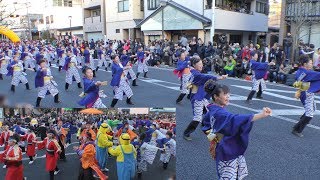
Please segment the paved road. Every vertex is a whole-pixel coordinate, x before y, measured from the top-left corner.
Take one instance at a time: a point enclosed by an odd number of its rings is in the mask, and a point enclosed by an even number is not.
[[[60,180],[76,180],[78,176],[79,169],[80,163],[78,156],[73,152],[73,146],[77,146],[79,144],[75,142],[69,146],[66,150],[67,160],[66,162],[60,161],[58,163],[58,168],[61,170],[59,174],[54,177]],[[24,176],[29,180],[44,180],[49,179],[49,174],[45,170],[45,160],[44,156],[45,152],[46,151],[42,150],[37,152],[38,157],[31,166],[28,164],[29,160],[25,154],[23,157],[24,172]],[[152,165],[148,165],[148,171],[143,173],[142,179],[147,179],[160,180],[167,179],[175,174],[175,166],[176,162],[174,158],[172,159],[168,166],[168,169],[164,170],[163,171],[162,164],[159,160],[160,153],[158,152],[157,156]],[[117,180],[116,163],[116,159],[113,157],[109,157],[107,167],[109,170],[108,176],[110,180]],[[2,163],[0,169],[0,179],[4,179],[5,173],[5,169],[2,169]]]
[[[170,80],[176,82],[176,77],[170,72],[168,76],[168,70],[164,70],[151,67],[148,76],[151,78],[144,78],[141,76],[137,83],[140,86],[132,87],[134,95],[132,98],[133,103],[135,104],[134,107],[170,107],[174,106],[172,99],[177,95],[174,94],[170,94],[170,90],[166,88],[156,86],[149,80],[158,79],[163,81]],[[53,97],[50,95],[41,101],[41,106],[44,107],[81,107],[77,103],[80,99],[79,95],[82,91],[82,89],[78,89],[76,82],[70,86],[68,91],[64,91],[65,79],[65,72],[63,71],[59,72],[55,64],[54,63],[51,69],[56,82],[57,82],[60,96],[62,102],[58,104],[53,103]],[[20,84],[16,89],[15,93],[10,92],[11,78],[5,76],[5,80],[0,81],[0,94],[7,95],[10,105],[12,106],[25,103],[35,106],[35,102],[37,97],[37,89],[35,89],[34,84],[35,72],[27,70],[27,78],[30,84],[31,90],[26,91],[24,85]],[[113,96],[113,92],[112,88],[109,84],[108,86],[102,86],[101,88],[105,93],[109,97],[102,99],[104,104],[108,107],[110,106]],[[97,76],[96,80],[105,81],[111,82],[111,73],[110,68],[106,72],[103,67],[97,72]],[[119,101],[115,107],[129,107],[125,101]],[[170,83],[163,82],[166,85],[170,85]],[[136,71],[136,67],[134,67],[135,73]]]
[[[246,179],[255,180],[259,179],[268,180],[316,180],[320,179],[320,150],[320,145],[319,140],[320,132],[319,111],[317,111],[315,116],[308,127],[304,131],[304,138],[299,138],[291,134],[291,128],[304,111],[301,107],[301,103],[293,98],[295,90],[289,87],[272,84],[268,84],[268,90],[263,96],[264,100],[255,100],[252,105],[245,104],[244,101],[250,90],[250,83],[248,82],[236,79],[229,79],[222,82],[230,86],[232,95],[230,104],[227,108],[230,112],[242,114],[260,112],[263,107],[268,106],[274,110],[273,116],[266,119],[255,122],[250,135],[250,143],[245,155],[249,171],[249,175]],[[178,179],[190,180],[199,179],[217,179],[215,163],[210,157],[208,152],[209,148],[209,143],[199,127],[193,135],[193,141],[189,142],[183,139],[183,132],[186,127],[192,118],[192,113],[190,103],[186,101],[181,105],[177,105],[177,132],[179,132],[177,139],[177,152],[178,156],[177,167],[177,175]],[[316,97],[317,101],[319,101],[319,97]]]
[[[299,118],[303,112],[301,103],[293,98],[295,90],[292,88],[275,84],[268,84],[268,90],[264,94],[264,100],[255,100],[253,105],[246,105],[244,101],[250,90],[251,83],[246,81],[231,78],[222,82],[229,85],[232,93],[231,102],[227,110],[234,113],[254,113],[259,112],[263,107],[268,106],[274,110],[273,116],[255,123],[250,136],[251,137],[249,147],[245,155],[247,162],[249,171],[249,175],[247,179],[265,179],[316,180],[320,179],[320,145],[319,141],[320,133],[319,111],[317,111],[315,116],[308,127],[304,131],[305,138],[297,138],[291,134],[291,129],[294,124]],[[208,152],[209,144],[205,137],[199,129],[193,134],[194,141],[190,142],[185,141],[182,137],[182,133],[192,118],[191,104],[186,98],[181,105],[177,105],[177,178],[182,180],[207,179],[217,179],[215,163],[210,157]],[[149,79],[140,78],[138,81],[139,86],[133,88],[134,94],[133,100],[136,107],[175,107],[175,100],[179,93],[179,82],[173,74],[171,70],[158,69],[150,68]],[[74,107],[76,102],[81,91],[73,85],[69,92],[62,94],[63,103],[59,104],[60,107]],[[17,93],[11,97],[13,103],[21,102],[21,100],[25,95],[25,91],[19,89]],[[98,80],[110,80],[110,72],[98,71]],[[112,93],[111,87],[104,87],[109,98],[103,100],[107,106],[110,104]],[[36,90],[31,90],[28,94],[26,101],[33,103],[36,96]],[[9,80],[1,81],[0,92],[8,92],[9,86],[2,86],[2,84],[9,84]],[[63,92],[64,74],[56,77],[60,85],[60,91]],[[53,103],[51,98],[47,98],[43,104],[46,107],[52,107]],[[121,107],[127,107],[126,102],[121,102],[116,106]],[[316,99],[318,103],[320,99],[317,95]],[[58,74],[56,69],[53,73]]]

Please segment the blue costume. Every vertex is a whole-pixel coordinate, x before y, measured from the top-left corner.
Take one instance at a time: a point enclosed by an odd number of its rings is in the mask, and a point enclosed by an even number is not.
[[[300,121],[293,127],[293,133],[301,133],[307,124],[310,122],[314,115],[314,113],[316,109],[316,104],[314,100],[314,93],[316,93],[320,91],[320,73],[303,68],[299,68],[297,72],[296,73],[296,80],[304,83],[302,85],[307,87],[309,89],[305,90],[301,90],[299,98],[304,107],[305,111],[305,113],[300,117]]]
[[[128,85],[128,80],[124,72],[122,64],[113,63],[112,66],[112,79],[110,83],[111,86],[113,87],[114,91],[115,94],[114,99],[122,100],[123,98],[123,94],[124,94],[130,99],[133,95],[133,93],[131,89],[129,83]]]
[[[266,88],[266,84],[264,80],[264,76],[267,74],[268,68],[268,63],[264,63],[256,62],[255,60],[251,60],[250,62],[250,66],[252,71],[252,90],[248,96],[247,101],[248,102],[253,99],[254,94],[258,91],[257,96],[257,98],[262,98],[262,93]]]
[[[185,138],[189,138],[191,133],[194,132],[200,122],[202,122],[202,117],[204,108],[209,104],[210,95],[206,93],[204,89],[204,85],[207,81],[211,79],[213,80],[217,80],[217,77],[212,75],[204,74],[195,69],[192,69],[191,72],[190,82],[192,83],[191,102],[192,103],[193,115],[194,116],[192,121],[188,126],[184,133]]]
[[[252,128],[253,123],[252,120],[254,116],[253,114],[243,115],[229,113],[226,109],[214,104],[212,104],[207,107],[209,112],[204,116],[203,121],[204,126],[202,130],[206,131],[212,129],[213,133],[217,134],[218,133],[222,135],[220,140],[217,144],[215,149],[216,157],[217,172],[220,179],[242,179],[248,175],[247,167],[244,156],[243,156],[248,146],[249,138],[249,134]]]
[[[99,96],[99,86],[95,85],[96,82],[92,79],[91,80],[85,77],[83,78],[84,90],[85,95],[78,103],[79,105],[84,106],[88,108],[103,108],[107,107],[102,103],[102,101]]]

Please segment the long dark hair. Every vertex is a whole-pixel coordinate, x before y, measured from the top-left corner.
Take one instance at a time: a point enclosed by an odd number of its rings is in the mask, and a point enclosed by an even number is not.
[[[226,94],[230,92],[230,90],[228,86],[221,84],[216,83],[215,81],[210,79],[210,80],[207,81],[204,86],[205,91],[211,96],[214,101],[215,101],[214,95],[219,96],[222,92]]]

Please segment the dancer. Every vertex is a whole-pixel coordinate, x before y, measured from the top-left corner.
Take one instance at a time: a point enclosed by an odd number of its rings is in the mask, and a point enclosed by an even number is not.
[[[82,66],[82,62],[80,54],[80,51],[76,44],[75,44],[73,48],[72,47],[72,52],[75,57],[77,61],[77,65],[78,63],[81,67]]]
[[[62,46],[60,50],[58,55],[59,57],[59,73],[61,71],[63,66],[65,65],[66,51],[64,46]]]
[[[30,126],[27,132],[27,134],[26,134],[22,136],[21,135],[21,140],[27,142],[27,153],[26,153],[29,158],[29,164],[33,164],[35,159],[37,155],[36,154],[35,147],[36,149],[36,144],[33,142],[36,140],[36,136],[34,132],[34,127]]]
[[[81,83],[81,79],[78,70],[77,65],[77,61],[75,56],[73,56],[71,51],[68,51],[67,57],[65,59],[65,63],[62,69],[66,71],[66,79],[65,90],[67,91],[69,87],[69,85],[71,85],[73,81],[73,77],[77,83],[78,87],[78,88],[82,88]]]
[[[261,99],[263,98],[262,95],[263,92],[266,88],[266,84],[264,80],[264,77],[268,70],[268,65],[275,65],[274,62],[267,63],[263,63],[257,62],[258,56],[258,52],[254,52],[256,51],[250,53],[252,58],[250,62],[250,66],[252,71],[252,89],[247,98],[246,103],[248,104],[252,104],[252,102],[251,101],[255,93],[257,92],[257,96],[256,97],[257,99]]]
[[[74,146],[74,149],[79,156],[81,157],[80,161],[81,161],[80,165],[80,169],[78,177],[78,180],[94,180],[96,176],[95,176],[93,171],[94,171],[98,174],[97,178],[98,177],[102,180],[106,180],[107,176],[102,173],[96,163],[95,154],[96,156],[95,145],[91,133],[87,132],[83,139],[82,138],[82,143],[80,147]]]
[[[121,63],[120,64],[119,56],[115,55],[113,55],[112,58],[113,62],[112,69],[112,80],[110,84],[113,87],[115,96],[114,97],[111,104],[111,108],[113,108],[116,104],[118,101],[123,99],[123,95],[124,93],[127,97],[127,104],[132,105],[133,105],[131,98],[133,95],[132,89],[131,88],[128,82],[128,80],[124,73],[124,70],[126,70],[131,67],[123,67]]]
[[[273,111],[267,107],[263,108],[262,112],[258,114],[249,114],[245,115],[239,114],[233,114],[227,111],[225,108],[229,103],[230,91],[227,86],[218,84],[212,80],[208,80],[205,85],[205,91],[213,98],[213,103],[208,106],[208,113],[205,115],[203,120],[204,124],[203,130],[208,134],[208,138],[210,142],[210,152],[212,156],[216,161],[217,174],[219,179],[237,179],[241,180],[247,176],[248,172],[244,154],[248,146],[249,138],[249,134],[253,126],[253,122],[271,115]]]
[[[96,73],[98,70],[98,69],[104,65],[105,67],[106,72],[107,70],[107,65],[108,67],[107,61],[105,55],[105,50],[101,45],[100,48],[97,53],[98,53],[98,64],[96,68]]]
[[[23,66],[22,62],[18,60],[18,55],[15,55],[13,58],[14,61],[8,65],[7,69],[8,69],[7,77],[8,76],[12,76],[11,87],[11,91],[14,92],[15,92],[15,87],[19,85],[20,81],[24,84],[25,84],[27,90],[31,90],[30,89],[26,75],[23,71]]]
[[[54,97],[54,102],[56,103],[60,103],[59,98],[59,92],[56,86],[57,86],[57,84],[53,79],[53,75],[52,77],[51,71],[49,67],[47,67],[47,64],[45,60],[41,60],[40,63],[40,67],[38,71],[37,72],[35,80],[35,87],[38,88],[38,96],[36,102],[36,107],[39,107],[40,105],[41,100],[46,96],[48,92]]]
[[[112,156],[116,156],[117,158],[117,172],[118,180],[128,180],[133,179],[136,173],[136,155],[137,155],[136,151],[134,147],[130,142],[130,138],[129,134],[125,133],[119,137],[120,144],[115,148],[109,147],[108,151]]]
[[[160,156],[160,161],[164,162],[163,163],[163,169],[167,169],[168,165],[168,164],[170,160],[171,155],[175,156],[176,143],[174,139],[172,139],[173,134],[172,133],[171,131],[167,131],[166,136],[167,137],[159,140],[157,140],[157,144],[158,143],[160,148],[164,148],[163,149]]]
[[[192,85],[191,100],[193,112],[193,119],[185,130],[184,133],[184,138],[189,141],[192,140],[190,136],[190,134],[194,132],[201,121],[202,123],[202,117],[204,109],[206,110],[206,106],[209,104],[209,100],[210,98],[204,89],[204,85],[209,79],[216,80],[221,80],[226,79],[227,75],[225,75],[218,77],[212,75],[204,74],[201,73],[203,66],[202,60],[201,60],[199,56],[193,56],[191,59],[192,66],[191,73],[190,81]]]
[[[61,149],[61,151],[59,155],[60,159],[61,160],[66,161],[65,148],[65,142],[67,131],[62,127],[62,123],[63,124],[61,120],[58,120],[57,126],[54,128],[56,136],[56,139]]]
[[[82,98],[78,103],[79,105],[84,106],[87,108],[106,108],[106,107],[103,103],[100,97],[105,97],[105,96],[101,90],[100,92],[99,87],[103,85],[107,85],[107,83],[105,80],[104,82],[98,81],[94,81],[93,77],[93,72],[91,68],[87,67],[86,66],[83,70],[83,74],[86,76],[83,79],[84,87],[84,91],[81,96]]]
[[[99,166],[102,172],[103,171],[110,171],[106,167],[108,156],[108,147],[112,147],[113,143],[112,140],[112,136],[108,135],[108,133],[112,132],[112,130],[110,126],[106,123],[102,123],[99,128],[97,135],[96,142],[97,140],[96,147],[96,158],[98,161]]]
[[[29,52],[27,48],[25,48],[25,50],[21,55],[21,60],[23,60],[25,66],[24,67],[24,71],[25,73],[26,69],[30,67],[30,68],[34,70],[34,72],[38,71],[36,69],[35,62],[34,64],[35,60],[34,61],[33,57],[32,53]]]
[[[313,66],[312,60],[306,55],[302,55],[299,59],[301,66],[296,73],[296,81],[293,86],[299,89],[297,93],[296,94],[296,98],[300,100],[304,107],[305,113],[301,116],[299,121],[293,128],[292,133],[297,136],[299,137],[303,137],[303,136],[302,132],[308,123],[310,122],[314,115],[315,109],[316,111],[316,106],[314,94],[315,93],[319,92],[320,88],[320,73],[311,70]]]
[[[183,99],[185,96],[185,95],[189,94],[189,90],[187,86],[188,86],[188,82],[191,76],[190,67],[190,61],[188,57],[187,59],[185,52],[181,52],[180,56],[179,54],[179,59],[177,63],[177,67],[174,71],[174,73],[178,75],[178,76],[181,81],[181,83],[180,87],[181,93],[178,98],[177,97],[176,103],[180,103]]]
[[[96,72],[94,66],[94,62],[91,56],[91,54],[89,48],[90,47],[86,47],[83,54],[84,56],[84,60],[85,66],[90,67],[92,69],[93,73],[93,77],[96,77]]]
[[[130,75],[130,79],[132,79],[132,86],[139,86],[136,84],[136,80],[137,78],[132,68],[131,60],[130,62],[131,57],[135,57],[135,55],[129,56],[128,54],[127,56],[127,51],[125,50],[123,50],[123,53],[120,58],[121,63],[123,67],[128,67],[128,69],[124,70],[124,73],[128,78]]]
[[[138,51],[136,55],[137,56],[138,64],[138,71],[136,77],[138,78],[140,74],[140,73],[144,73],[144,78],[147,78],[148,66],[147,68],[145,53],[149,53],[147,51],[143,51],[143,47],[140,46],[138,49]]]
[[[5,175],[5,180],[21,180],[26,179],[23,175],[23,170],[24,168],[22,162],[22,152],[18,145],[20,138],[18,134],[14,134],[14,135],[10,137],[8,143],[9,147],[3,152],[0,153],[0,162],[2,162],[6,164],[7,170],[6,177]]]
[[[54,175],[57,175],[60,171],[58,167],[57,166],[57,161],[59,157],[59,153],[61,152],[61,149],[56,139],[55,138],[55,131],[53,130],[49,130],[47,133],[47,138],[46,138],[42,141],[35,141],[33,142],[37,143],[39,151],[40,150],[46,148],[46,169],[49,173],[50,180],[54,180]]]
[[[4,53],[3,52],[0,56],[0,80],[3,80],[3,76],[7,74],[8,72],[7,67],[9,63],[9,62]]]

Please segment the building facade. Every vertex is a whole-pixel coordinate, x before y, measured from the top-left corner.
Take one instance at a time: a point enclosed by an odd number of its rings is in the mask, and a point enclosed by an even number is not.
[[[45,0],[45,4],[44,6],[45,10],[43,13],[44,24],[38,27],[40,31],[48,31],[56,38],[70,38],[70,34],[79,38],[83,39],[83,17],[82,0]]]
[[[141,33],[140,28],[136,27],[139,22],[143,19],[144,15],[143,1],[137,0],[106,0],[105,4],[107,8],[106,13],[106,23],[107,39],[141,39]]]
[[[320,48],[320,1],[314,0],[307,0],[303,1],[295,0],[286,0],[285,5],[285,18],[283,19],[284,23],[283,24],[285,30],[283,33],[284,38],[287,32],[291,32],[293,37],[296,42],[294,42],[297,46],[297,43],[302,42],[306,44],[314,44],[316,48]]]
[[[139,25],[145,36],[145,41],[155,38],[162,38],[162,30],[164,30],[164,38],[176,41],[183,34],[187,36],[187,38],[194,37],[200,38],[206,42],[217,40],[220,34],[226,34],[229,42],[235,42],[245,44],[249,42],[250,40],[256,42],[260,32],[268,32],[268,0],[249,0],[241,1],[219,0],[201,0],[197,1],[183,0],[167,0],[164,4],[159,0],[144,0],[144,10],[145,18]]]
[[[84,38],[85,40],[89,40],[94,39],[92,40],[96,41],[100,39],[104,39],[104,38],[106,34],[106,23],[105,0],[84,0],[83,3],[83,26]]]

